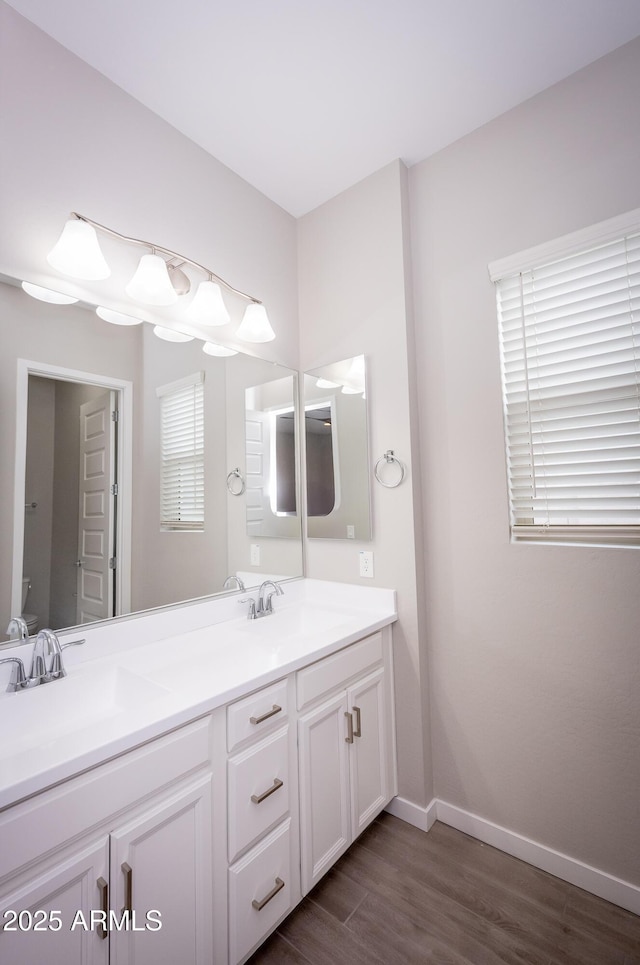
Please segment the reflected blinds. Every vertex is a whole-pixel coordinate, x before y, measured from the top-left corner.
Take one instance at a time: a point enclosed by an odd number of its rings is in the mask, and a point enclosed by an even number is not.
[[[539,539],[610,543],[640,543],[640,229],[633,233],[496,280],[501,346],[505,424],[512,533],[514,539]]]
[[[204,409],[203,372],[156,390],[160,401],[161,457],[161,529],[177,531],[204,531]]]

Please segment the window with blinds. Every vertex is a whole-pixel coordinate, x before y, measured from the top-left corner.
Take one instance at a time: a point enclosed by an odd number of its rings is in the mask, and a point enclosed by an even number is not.
[[[161,508],[161,529],[172,531],[204,531],[204,396],[203,385],[204,373],[197,373],[192,376],[156,389],[160,402],[161,466],[160,494]]]
[[[579,235],[580,248],[570,244],[562,257],[552,257],[511,273],[492,273],[496,281],[503,382],[504,412],[512,538],[520,540],[640,545],[640,212],[636,212],[636,226],[618,237],[610,237],[612,222],[606,222],[606,231],[593,230],[607,239],[588,243],[586,232]]]

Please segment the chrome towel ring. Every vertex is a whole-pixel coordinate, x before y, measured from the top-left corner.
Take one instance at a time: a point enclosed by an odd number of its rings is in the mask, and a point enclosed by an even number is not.
[[[394,450],[387,450],[379,460],[375,463],[374,473],[377,480],[380,484],[388,488],[395,488],[401,484],[405,476],[405,466],[394,454]]]
[[[245,492],[246,486],[245,481],[239,466],[228,473],[226,481],[227,488],[230,494],[236,496],[240,496]]]

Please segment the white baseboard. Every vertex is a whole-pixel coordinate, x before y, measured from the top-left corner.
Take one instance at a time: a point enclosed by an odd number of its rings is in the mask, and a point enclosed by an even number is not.
[[[440,800],[435,799],[425,808],[396,796],[385,809],[390,813],[424,831],[428,831],[437,820],[587,891],[634,913],[640,916],[640,888],[636,886],[491,822],[483,818]]]
[[[437,803],[435,799],[425,808],[398,796],[395,796],[384,810],[423,831],[429,831],[437,819],[436,809]]]

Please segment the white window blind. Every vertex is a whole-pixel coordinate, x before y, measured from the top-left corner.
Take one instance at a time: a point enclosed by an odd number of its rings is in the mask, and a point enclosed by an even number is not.
[[[496,279],[501,346],[505,426],[512,535],[515,539],[640,545],[640,223],[635,231]]]
[[[204,373],[197,374],[156,389],[160,400],[161,454],[161,529],[179,531],[204,531],[204,398],[203,383]]]

